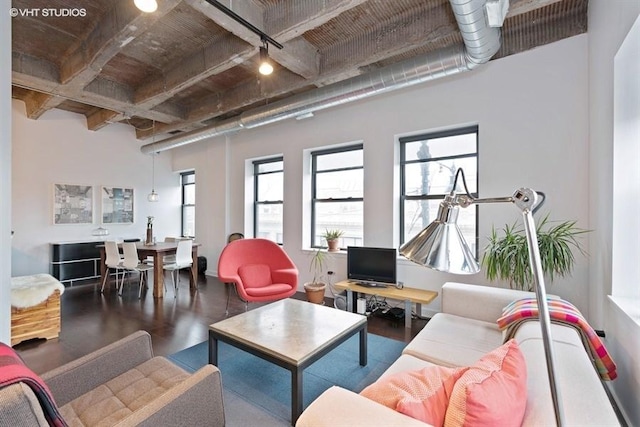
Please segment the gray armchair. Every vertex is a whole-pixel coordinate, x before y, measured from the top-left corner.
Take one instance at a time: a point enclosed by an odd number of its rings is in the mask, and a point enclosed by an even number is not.
[[[157,426],[193,425],[224,426],[225,422],[220,372],[214,365],[207,365],[193,374],[188,373],[163,357],[153,357],[150,334],[144,331],[138,331],[132,335],[42,375],[54,398],[62,416],[69,425],[80,425]],[[47,425],[35,395],[28,386],[20,383],[0,389],[0,426],[7,422],[19,426]]]

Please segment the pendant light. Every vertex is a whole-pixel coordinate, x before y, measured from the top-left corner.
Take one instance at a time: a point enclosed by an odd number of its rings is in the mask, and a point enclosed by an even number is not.
[[[150,155],[152,155],[152,190],[151,192],[148,196],[148,201],[151,202],[157,202],[159,201],[159,197],[158,193],[155,192],[155,157],[158,153],[154,152]],[[155,120],[153,121],[152,130],[152,141],[154,144],[155,140]]]

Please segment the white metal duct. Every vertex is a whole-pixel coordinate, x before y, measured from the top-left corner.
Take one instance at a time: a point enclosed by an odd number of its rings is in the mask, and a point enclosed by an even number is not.
[[[221,122],[213,126],[177,135],[166,139],[142,146],[141,151],[146,154],[164,151],[240,130],[253,128],[365,98],[473,69],[489,60],[500,49],[500,28],[488,27],[485,15],[485,0],[449,0],[464,41],[463,46],[438,50],[424,55],[397,63],[366,74],[358,76],[285,99],[266,106],[247,111],[238,117]]]

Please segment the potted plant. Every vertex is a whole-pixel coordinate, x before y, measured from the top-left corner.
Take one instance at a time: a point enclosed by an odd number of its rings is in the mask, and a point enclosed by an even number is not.
[[[527,240],[523,229],[519,228],[514,225],[505,225],[501,235],[493,229],[482,260],[486,275],[489,280],[503,280],[508,281],[511,288],[529,291],[533,290],[533,279],[530,267]],[[572,249],[577,249],[581,254],[586,255],[579,240],[578,236],[589,231],[576,227],[576,221],[562,221],[552,226],[546,214],[537,227],[537,235],[543,273],[552,281],[555,276],[563,277],[570,274],[573,268],[575,259]]]
[[[317,304],[323,304],[324,300],[325,290],[327,285],[323,280],[323,274],[326,264],[326,253],[319,249],[317,249],[313,254],[310,261],[310,269],[309,271],[313,273],[313,277],[311,281],[304,284],[304,286],[308,301]]]
[[[344,233],[344,231],[337,229],[325,229],[323,236],[327,243],[329,252],[335,252],[339,251],[338,244],[338,240]]]

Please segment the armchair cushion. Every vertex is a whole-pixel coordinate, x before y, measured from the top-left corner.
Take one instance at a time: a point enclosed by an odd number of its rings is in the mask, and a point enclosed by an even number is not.
[[[4,387],[0,386],[0,426],[9,425],[17,427],[48,426],[63,426],[67,420],[72,426],[105,425],[152,427],[160,425],[225,425],[221,378],[219,370],[209,363],[192,374],[187,373],[163,357],[153,357],[150,335],[142,330],[42,375],[42,377],[59,406],[54,408],[59,416],[56,423],[45,420],[45,406],[23,379]],[[10,358],[0,355],[0,366]]]
[[[245,289],[247,295],[254,297],[267,297],[274,294],[281,294],[289,292],[292,290],[292,286],[287,284],[272,284],[267,286],[255,288],[249,288]]]
[[[272,283],[271,276],[271,271],[269,266],[265,264],[246,264],[248,265],[243,265],[238,268],[238,273],[243,283],[245,288],[258,288],[267,286]]]
[[[68,403],[60,409],[65,419],[72,425],[98,425],[99,423],[114,424],[127,417],[135,411],[147,405],[168,390],[186,379],[190,375],[163,357],[155,357],[126,372]]]

